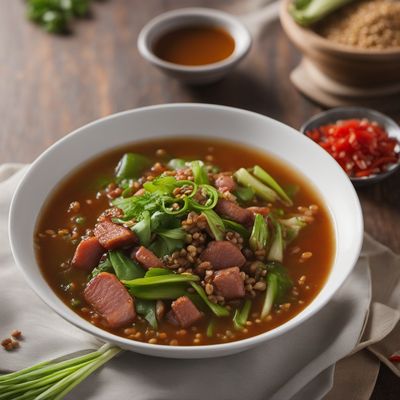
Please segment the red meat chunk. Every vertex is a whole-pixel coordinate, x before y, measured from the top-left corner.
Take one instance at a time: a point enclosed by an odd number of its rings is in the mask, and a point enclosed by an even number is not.
[[[88,237],[80,242],[77,247],[73,258],[71,264],[75,268],[81,269],[88,272],[89,272],[98,265],[103,254],[105,250],[100,244],[96,237]]]
[[[215,276],[213,280],[213,286],[215,287],[217,294],[222,296],[226,299],[231,299],[244,297],[245,293],[244,281],[240,275],[240,271],[238,267],[232,267],[216,272]]]
[[[182,327],[186,328],[190,326],[202,318],[203,314],[199,311],[187,296],[180,297],[171,304],[173,314],[170,316],[170,320],[175,321]]]
[[[229,176],[221,175],[215,180],[215,186],[223,192],[224,191],[229,191],[231,192],[235,190],[236,186],[236,184],[233,178]]]
[[[125,227],[112,222],[109,220],[104,220],[104,221],[97,223],[94,229],[94,233],[101,245],[108,250],[110,250],[134,244],[137,240],[136,235],[132,231]]]
[[[106,272],[102,272],[92,279],[87,285],[84,291],[84,298],[107,322],[111,328],[118,328],[129,325],[136,318],[136,313],[133,299],[130,295],[127,290],[115,275]]]
[[[228,241],[210,241],[205,250],[201,253],[200,257],[202,261],[209,261],[214,269],[222,269],[235,266],[241,267],[245,264],[246,260],[244,256],[239,249],[235,245]]]
[[[252,207],[248,207],[247,210],[248,210],[255,214],[259,214],[263,216],[265,216],[269,215],[270,211],[270,208],[268,207],[260,207],[254,206]]]
[[[245,225],[251,224],[253,219],[252,216],[252,212],[246,209],[241,207],[234,202],[224,199],[220,199],[217,204],[215,208],[216,212],[224,217],[239,223]]]
[[[163,265],[162,261],[150,250],[143,246],[140,246],[138,250],[136,251],[135,256],[136,260],[147,269],[152,268],[158,267],[162,267]]]

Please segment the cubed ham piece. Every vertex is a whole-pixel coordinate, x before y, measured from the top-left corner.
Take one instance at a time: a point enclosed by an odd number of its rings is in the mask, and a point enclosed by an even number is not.
[[[162,267],[163,267],[163,264],[161,260],[150,250],[143,246],[140,246],[138,250],[135,253],[135,257],[138,262],[147,269],[151,268]]]
[[[229,191],[231,192],[235,190],[236,186],[236,184],[234,180],[231,176],[220,175],[215,181],[215,185],[219,190],[223,192],[225,191]]]
[[[71,263],[72,267],[80,269],[89,272],[99,264],[101,258],[105,251],[105,250],[101,245],[96,237],[89,237],[82,240],[78,245],[76,249]]]
[[[240,250],[235,245],[228,241],[210,241],[205,250],[201,253],[200,257],[202,261],[209,261],[214,269],[222,269],[236,266],[241,267],[245,264],[246,260],[244,256]]]
[[[262,207],[252,206],[254,207],[249,207],[246,209],[250,211],[254,214],[259,214],[263,216],[265,216],[269,215],[270,211],[270,208],[268,207]]]
[[[240,275],[240,271],[238,267],[233,267],[217,271],[212,282],[217,294],[224,297],[226,299],[232,299],[244,297],[245,293],[244,281]]]
[[[170,310],[166,315],[166,320],[171,324],[175,326],[179,326],[179,323],[177,319],[173,310]]]
[[[241,224],[246,225],[251,224],[253,219],[252,216],[253,216],[252,212],[246,209],[241,207],[237,204],[235,202],[223,199],[219,199],[219,200],[215,208],[216,212],[226,218],[232,220]]]
[[[101,222],[97,223],[94,229],[94,233],[101,245],[108,250],[110,250],[134,244],[137,240],[136,235],[132,231],[125,227],[112,222],[112,221],[106,219]]]
[[[181,327],[186,328],[190,326],[202,318],[203,314],[199,311],[188,297],[183,296],[171,303],[172,312],[173,314],[169,316],[169,319],[178,323]]]
[[[106,321],[111,328],[118,328],[129,325],[136,318],[136,313],[133,299],[130,295],[127,290],[115,275],[106,272],[102,272],[92,279],[87,285],[84,291],[84,298]]]

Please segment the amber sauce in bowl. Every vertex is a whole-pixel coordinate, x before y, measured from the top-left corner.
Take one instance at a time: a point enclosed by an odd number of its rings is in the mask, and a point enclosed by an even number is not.
[[[252,39],[246,27],[238,18],[219,10],[203,8],[184,8],[165,13],[148,22],[141,31],[138,38],[138,49],[143,58],[158,68],[163,72],[187,84],[206,84],[217,81],[234,68],[247,54],[251,46]]]
[[[177,64],[192,66],[211,64],[221,61],[229,57],[233,52],[235,48],[235,42],[231,35],[223,29],[218,27],[204,26],[189,26],[176,29],[166,33],[159,38],[155,43],[153,49],[156,56],[165,61]]]

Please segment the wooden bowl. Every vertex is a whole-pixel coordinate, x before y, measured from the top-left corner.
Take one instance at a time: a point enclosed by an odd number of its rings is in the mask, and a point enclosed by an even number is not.
[[[324,38],[308,28],[304,28],[297,24],[289,13],[288,8],[292,0],[283,0],[281,3],[280,14],[280,18],[283,29],[294,44],[302,53],[306,61],[311,64],[323,74],[332,80],[341,84],[355,87],[372,89],[384,86],[389,87],[393,84],[400,84],[400,50],[366,50],[339,44]]]

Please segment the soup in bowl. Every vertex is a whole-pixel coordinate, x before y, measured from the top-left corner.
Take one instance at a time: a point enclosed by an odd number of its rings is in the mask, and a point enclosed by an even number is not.
[[[51,307],[76,325],[124,348],[152,355],[179,357],[210,357],[238,352],[281,334],[305,320],[325,304],[349,274],[358,256],[362,239],[362,220],[358,199],[347,177],[317,145],[288,127],[253,113],[212,105],[165,105],[131,111],[98,121],[66,137],[43,154],[32,166],[17,191],[12,205],[10,223],[13,252],[32,286]]]

